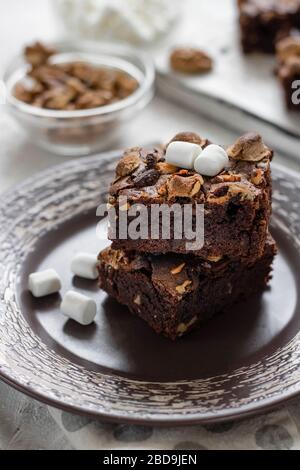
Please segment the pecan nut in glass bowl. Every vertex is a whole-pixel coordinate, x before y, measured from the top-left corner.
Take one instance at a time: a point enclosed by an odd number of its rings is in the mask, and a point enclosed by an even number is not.
[[[26,47],[24,55],[17,57],[9,66],[4,77],[7,93],[8,110],[27,133],[32,142],[57,154],[72,156],[86,155],[106,148],[116,140],[124,128],[149,102],[153,98],[155,73],[153,63],[147,56],[131,48],[111,44],[99,45],[89,42],[56,43],[50,46],[45,46],[39,43]]]

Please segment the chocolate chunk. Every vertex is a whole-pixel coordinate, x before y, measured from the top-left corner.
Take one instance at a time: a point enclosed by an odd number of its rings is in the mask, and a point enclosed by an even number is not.
[[[133,183],[136,188],[140,188],[155,185],[158,180],[160,176],[160,174],[158,170],[153,169],[149,169],[139,174],[133,179]]]

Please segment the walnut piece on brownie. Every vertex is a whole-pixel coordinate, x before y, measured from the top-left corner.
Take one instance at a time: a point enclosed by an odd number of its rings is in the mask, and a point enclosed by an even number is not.
[[[209,260],[202,260],[196,257],[175,254],[153,255],[145,253],[127,252],[109,247],[100,253],[98,266],[100,287],[119,302],[127,306],[132,313],[140,317],[158,333],[171,339],[175,339],[185,334],[225,308],[228,310],[236,301],[250,297],[261,291],[265,288],[270,277],[271,266],[276,250],[275,242],[268,236],[260,257],[253,262],[239,259],[217,258]]]
[[[170,57],[170,66],[174,71],[189,74],[199,74],[211,71],[213,67],[213,60],[203,51],[199,49],[190,47],[177,47],[171,52]]]
[[[191,204],[194,209],[199,204],[203,204],[205,216],[204,223],[205,238],[203,248],[192,251],[193,255],[208,259],[229,256],[255,259],[263,253],[271,210],[271,179],[270,164],[274,152],[264,144],[260,134],[248,133],[241,137],[227,149],[228,163],[220,173],[212,177],[202,175],[194,170],[177,167],[165,162],[165,155],[168,145],[157,148],[136,148],[127,150],[117,166],[116,177],[110,188],[110,202],[116,211],[116,232],[110,235],[114,248],[152,253],[189,253],[184,235],[180,240],[174,227],[170,226],[170,239],[165,239],[159,234],[158,238],[151,237],[151,208],[153,204],[178,204],[181,208],[186,204]],[[136,204],[145,206],[149,219],[147,239],[139,238],[135,239],[120,237],[118,227],[120,205],[123,212]],[[171,141],[191,142],[205,148],[212,144],[209,141],[193,132],[184,132],[176,135]],[[128,226],[133,218],[128,214]],[[159,218],[160,230],[164,222]],[[124,207],[124,197],[128,203]]]
[[[241,35],[242,48],[245,53],[257,52],[274,53],[276,41],[287,35],[292,28],[300,28],[300,0],[237,0],[239,12],[239,20]]]
[[[259,134],[253,133],[247,133],[239,138],[232,146],[227,149],[228,156],[236,160],[241,160],[253,162],[260,161],[265,158],[272,158],[272,152],[263,142],[262,138]]]

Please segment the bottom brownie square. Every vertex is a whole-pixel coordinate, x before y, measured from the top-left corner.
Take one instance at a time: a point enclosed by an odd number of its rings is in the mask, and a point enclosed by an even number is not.
[[[110,247],[100,253],[98,266],[100,287],[122,304],[126,305],[132,313],[146,321],[156,332],[164,335],[169,338],[174,339],[186,333],[225,308],[239,300],[250,296],[264,289],[270,278],[271,266],[276,250],[276,244],[270,236],[266,243],[263,255],[253,263],[249,264],[239,259],[224,259],[217,262],[206,261],[190,255],[178,255],[174,254],[152,255],[116,250]]]

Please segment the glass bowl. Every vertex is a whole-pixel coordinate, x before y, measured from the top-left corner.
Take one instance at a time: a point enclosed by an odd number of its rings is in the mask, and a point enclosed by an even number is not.
[[[155,70],[151,59],[146,55],[132,48],[109,44],[101,45],[89,42],[66,42],[50,44],[59,52],[50,58],[52,63],[86,62],[96,66],[116,69],[127,73],[135,78],[139,82],[139,86],[135,92],[126,98],[114,103],[97,108],[69,111],[44,109],[27,104],[14,97],[12,91],[17,82],[25,78],[28,68],[22,56],[15,58],[6,71],[4,78],[6,89],[6,99],[8,111],[12,115],[25,131],[32,142],[54,153],[69,156],[77,156],[89,154],[108,148],[118,137],[125,125],[130,123],[151,100],[154,93]]]

